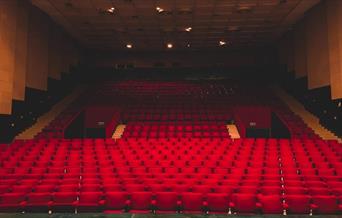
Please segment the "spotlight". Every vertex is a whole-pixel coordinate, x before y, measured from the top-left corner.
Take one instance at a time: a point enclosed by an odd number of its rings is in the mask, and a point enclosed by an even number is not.
[[[192,29],[192,27],[189,27],[185,28],[185,31],[190,32]]]
[[[128,44],[127,43],[126,48],[130,49],[134,46],[132,44]]]
[[[167,44],[167,48],[170,48],[168,49],[173,48],[173,44],[169,43]]]
[[[106,10],[106,11],[111,14],[113,14],[115,10],[115,9],[116,8],[112,7]]]
[[[161,13],[165,10],[164,9],[160,7],[156,7],[156,11],[159,13]]]
[[[219,40],[219,45],[222,46],[226,45],[226,42],[221,40],[220,42]]]

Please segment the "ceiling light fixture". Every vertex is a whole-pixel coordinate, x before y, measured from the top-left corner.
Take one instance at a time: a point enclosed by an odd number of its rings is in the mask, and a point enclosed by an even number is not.
[[[192,29],[192,27],[189,27],[185,28],[185,31],[190,32]]]
[[[169,43],[167,44],[167,48],[170,48],[168,49],[173,48],[173,44]]]
[[[108,13],[113,14],[115,10],[115,8],[113,7],[109,8],[107,10]]]
[[[187,47],[190,48],[191,46],[190,42],[189,44],[188,42]]]
[[[129,49],[130,49],[134,46],[132,44],[128,44],[125,46]]]
[[[164,9],[160,7],[156,7],[156,11],[159,13],[163,12],[164,10]]]
[[[222,46],[226,45],[226,42],[221,40],[220,42],[219,40],[219,45]]]

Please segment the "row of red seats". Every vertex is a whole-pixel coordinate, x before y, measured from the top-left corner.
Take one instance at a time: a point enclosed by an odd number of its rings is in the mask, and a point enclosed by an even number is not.
[[[121,175],[114,175],[111,177],[108,176],[87,178],[67,177],[48,177],[37,179],[4,179],[0,186],[0,194],[15,192],[43,192],[47,190],[51,192],[56,191],[122,191],[155,191],[196,192],[203,193],[218,192],[216,193],[224,192],[228,194],[237,193],[251,193],[274,194],[296,194],[323,195],[330,195],[341,196],[342,189],[341,185],[341,181],[331,181],[325,182],[321,181],[299,180],[293,180],[289,179],[281,180],[271,180],[268,178],[254,178],[242,179],[235,178],[229,179],[207,178],[187,178],[186,182],[183,178],[166,178],[162,177],[150,178],[133,177],[126,178]]]
[[[203,120],[226,121],[231,119],[231,107],[226,103],[230,101],[230,105],[240,105],[246,102],[256,103],[256,105],[269,105],[272,110],[276,112],[289,129],[292,137],[307,138],[311,138],[318,139],[319,137],[309,128],[294,114],[278,99],[270,97],[264,99],[264,103],[252,98],[258,94],[265,94],[261,91],[249,90],[239,90],[237,97],[233,98],[232,95],[233,84],[227,83],[198,84],[189,82],[182,82],[171,84],[164,86],[168,82],[151,82],[155,84],[153,86],[147,81],[125,81],[105,84],[103,87],[97,87],[97,93],[90,90],[80,97],[78,101],[74,103],[72,108],[63,113],[54,121],[42,131],[36,138],[63,137],[63,132],[66,124],[70,122],[73,118],[70,114],[81,111],[85,100],[96,103],[101,101],[110,102],[112,98],[122,112],[122,116],[116,119],[127,121],[146,120],[154,120],[158,121],[163,120],[184,120],[189,119],[194,121],[199,120]],[[175,116],[163,111],[167,107],[171,113],[173,107],[179,109],[180,113]],[[127,86],[123,84],[137,83],[137,86]],[[161,137],[174,137],[175,135],[163,135]],[[201,135],[197,137],[208,137],[205,135]],[[203,110],[206,114],[198,113]],[[252,96],[247,92],[253,92]],[[133,137],[139,137],[139,135],[133,135]],[[187,137],[182,135],[176,135],[182,137]],[[194,112],[194,108],[199,109]],[[166,114],[171,116],[163,116]],[[91,100],[88,99],[91,95]],[[67,112],[71,110],[72,113]]]
[[[178,193],[174,192],[158,192],[154,193],[150,192],[109,192],[104,194],[100,192],[84,192],[80,193],[74,192],[58,192],[54,193],[30,193],[26,194],[20,193],[11,193],[2,195],[0,201],[0,211],[3,212],[40,212],[44,211],[63,212],[117,212],[145,213],[150,212],[163,213],[167,212],[202,213],[248,213],[281,214],[285,213],[294,214],[336,214],[342,211],[341,199],[331,196],[321,195],[312,197],[307,195],[273,195],[251,194],[233,194],[231,197],[224,193],[209,193],[205,194],[189,192]]]
[[[223,192],[227,194],[240,193],[258,193],[266,195],[273,194],[304,194],[312,196],[323,195],[333,195],[340,198],[342,190],[340,182],[335,182],[335,187],[322,186],[316,182],[308,182],[301,186],[295,183],[295,181],[289,181],[285,186],[278,182],[269,180],[265,180],[259,184],[257,180],[228,181],[222,180],[220,182],[213,180],[202,181],[196,180],[191,180],[193,184],[189,183],[185,184],[180,180],[149,180],[141,181],[144,183],[138,183],[134,180],[113,180],[103,180],[103,185],[99,179],[86,179],[82,180],[72,179],[66,179],[65,184],[63,179],[47,179],[45,180],[40,180],[39,183],[33,184],[27,184],[28,180],[22,180],[20,184],[16,184],[9,180],[5,181],[9,183],[5,185],[0,185],[0,194],[11,193],[47,192],[52,192],[71,191],[80,192],[97,191],[101,192],[120,191],[150,191],[154,192],[159,191],[188,192],[205,193],[221,193]],[[252,184],[253,181],[257,184]]]

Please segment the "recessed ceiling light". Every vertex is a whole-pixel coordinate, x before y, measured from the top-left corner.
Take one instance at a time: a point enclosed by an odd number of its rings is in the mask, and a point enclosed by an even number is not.
[[[192,27],[189,27],[185,28],[185,31],[190,32],[192,29]]]
[[[134,46],[131,44],[127,44],[126,47],[130,49]]]
[[[163,12],[164,10],[164,9],[160,7],[156,7],[156,11],[159,13]]]
[[[191,45],[189,42],[187,45],[188,48],[192,46]]]
[[[221,40],[220,42],[219,40],[219,45],[222,46],[226,45],[226,42]]]
[[[167,48],[173,48],[173,44],[172,43],[168,43],[167,46]]]
[[[107,12],[113,14],[115,10],[115,8],[113,7],[109,8],[108,7]]]

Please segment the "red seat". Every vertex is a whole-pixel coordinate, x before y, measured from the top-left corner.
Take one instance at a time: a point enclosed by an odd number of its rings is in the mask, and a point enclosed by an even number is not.
[[[38,186],[34,187],[34,192],[49,193],[50,191],[50,193],[55,191],[55,187],[57,186],[54,185],[36,185]]]
[[[314,214],[338,214],[339,210],[339,207],[338,202],[336,197],[332,195],[321,195],[319,196],[313,196],[312,199],[312,206]]]
[[[279,195],[258,195],[258,198],[259,202],[257,205],[261,210],[263,214],[282,214],[284,209],[284,206],[282,197]]]
[[[30,185],[14,185],[16,186],[12,186],[11,191],[14,193],[28,193],[32,191],[32,186]]]
[[[135,213],[147,213],[151,211],[152,209],[152,193],[150,192],[132,192],[131,195],[129,207],[130,212]]]
[[[222,193],[209,193],[206,195],[207,209],[209,212],[210,213],[227,213],[229,208],[229,201],[228,194]]]
[[[256,199],[256,195],[252,194],[233,194],[231,199],[230,206],[233,210],[239,213],[255,213],[257,208],[256,207],[256,203],[257,203]]]
[[[23,211],[25,202],[25,194],[23,193],[5,193],[0,196],[0,212],[19,212]]]
[[[103,188],[104,192],[119,192],[123,191],[123,186],[120,184],[111,184],[107,185],[104,185]]]
[[[77,184],[70,184],[66,185],[63,185],[57,186],[57,192],[78,192],[79,190],[79,185]]]
[[[146,191],[146,186],[142,184],[129,184],[124,186],[126,191],[131,192],[141,192]]]
[[[263,186],[265,187],[261,187],[260,192],[261,194],[266,195],[274,194],[275,195],[280,195],[282,192],[283,191],[281,187],[279,186]]]
[[[94,184],[83,184],[85,185],[81,185],[80,190],[80,192],[99,192],[103,189],[102,188],[100,185]]]
[[[107,192],[105,196],[105,210],[113,211],[117,212],[121,212],[126,211],[129,204],[128,195],[126,192]]]
[[[285,202],[288,213],[295,214],[309,214],[310,212],[311,207],[310,206],[310,201],[311,199],[309,195],[286,195],[285,198]]]
[[[174,184],[176,185],[171,185],[170,187],[171,191],[178,193],[187,192],[191,191],[190,188],[190,186],[186,184],[178,184],[180,185]]]
[[[155,213],[172,212],[176,212],[180,210],[181,202],[179,199],[179,197],[178,193],[174,192],[157,192],[155,195],[155,201],[153,202],[154,210],[157,212]]]
[[[168,191],[168,187],[166,185],[160,184],[150,184],[147,189],[152,192],[154,193],[157,192],[164,192]]]
[[[206,211],[206,203],[203,198],[203,194],[202,193],[198,193],[186,192],[181,194],[181,204],[183,212],[200,213]]]
[[[101,212],[103,209],[104,200],[102,199],[103,195],[101,192],[81,192],[79,196],[79,200],[77,201],[76,206],[78,212]]]
[[[51,207],[54,212],[74,212],[77,201],[78,194],[75,192],[57,192],[55,193],[54,193],[52,202]]]
[[[52,201],[52,194],[50,193],[44,192],[46,193],[41,192],[39,193],[31,193],[27,195],[27,201],[25,205],[25,211],[32,212],[48,212],[53,202]]]
[[[212,190],[211,186],[207,185],[196,185],[191,188],[192,192],[195,192],[205,194],[212,192]]]
[[[0,195],[4,193],[10,192],[10,187],[12,186],[8,185],[0,185]]]

